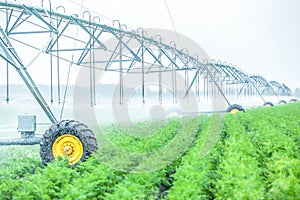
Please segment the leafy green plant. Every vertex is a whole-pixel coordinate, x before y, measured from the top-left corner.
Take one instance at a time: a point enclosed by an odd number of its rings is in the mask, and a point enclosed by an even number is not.
[[[105,165],[100,154],[96,154],[85,161],[74,167],[70,167],[65,159],[55,161],[43,167],[38,154],[38,146],[0,147],[0,199],[123,199],[266,199],[300,199],[300,103],[294,103],[285,105],[266,108],[251,109],[244,113],[239,113],[235,115],[226,115],[223,132],[219,133],[220,127],[210,127],[212,116],[202,115],[198,118],[192,118],[180,120],[170,120],[166,122],[139,122],[138,127],[145,126],[141,131],[133,132],[135,128],[121,129],[116,126],[103,127],[101,131],[110,141],[114,145],[125,150],[119,156],[115,151],[99,141],[100,147],[108,160],[114,158],[118,165],[122,166],[129,164],[126,172],[115,169]],[[169,164],[158,171],[152,160],[158,156],[167,159],[162,161]],[[167,158],[172,156],[175,150],[182,151],[182,156],[175,159],[171,162]],[[128,157],[128,152],[147,155],[144,157]],[[163,124],[162,128],[151,134],[156,126],[159,126]],[[167,144],[172,146],[168,150],[162,151]],[[143,169],[143,173],[128,173],[136,171]]]
[[[144,163],[140,165],[135,168],[135,172],[127,174],[122,182],[116,186],[115,191],[111,194],[107,194],[106,199],[156,199],[164,196],[165,195],[164,191],[168,189],[171,186],[172,178],[169,176],[176,171],[176,166],[181,161],[177,160],[169,165],[163,169],[153,171],[152,166],[154,166],[152,156],[151,154]],[[184,123],[180,129],[177,134],[184,134],[187,138],[191,133],[189,132],[198,132],[199,126],[199,118],[197,117],[188,120]],[[181,145],[184,141],[175,139],[174,146],[175,148]],[[168,158],[169,156],[172,157],[172,151],[164,152],[162,151],[165,157]],[[142,169],[148,171],[143,173],[135,173]],[[172,134],[168,128],[164,135],[168,134]],[[200,122],[201,124],[205,122],[204,118]]]
[[[293,127],[287,128],[286,124],[292,124],[297,127],[296,123],[291,123],[290,116],[294,116],[299,115],[299,104],[294,104],[292,105],[282,106],[270,109],[259,109],[253,110],[244,115],[240,120],[242,123],[246,124],[248,130],[252,135],[252,142],[256,147],[256,151],[258,155],[259,166],[261,167],[261,175],[265,185],[265,197],[268,199],[295,199],[299,198],[300,177],[299,174],[299,147],[295,135],[299,134]],[[299,121],[299,116],[293,118],[297,121]],[[285,109],[290,106],[292,108]]]
[[[259,199],[263,198],[264,190],[264,186],[263,181],[261,177],[261,170],[259,166],[258,157],[255,146],[252,143],[251,139],[252,135],[246,132],[244,127],[238,122],[237,117],[240,116],[227,115],[225,127],[226,127],[226,131],[229,136],[225,143],[224,149],[224,154],[219,164],[217,171],[219,175],[216,185],[216,199]]]
[[[200,149],[203,147],[203,143],[208,133],[209,126],[211,122],[211,118],[204,123],[206,124],[202,124],[201,129],[202,130],[196,143],[182,159],[181,165],[177,167],[176,173],[172,176],[174,179],[173,185],[167,193],[166,199],[209,199],[214,198],[215,186],[215,180],[217,176],[216,171],[216,167],[222,155],[222,149],[223,143],[222,139],[217,141],[216,145],[208,155],[204,156],[200,153]],[[212,131],[218,131],[217,129]],[[224,138],[224,136],[221,137]]]
[[[114,126],[105,127],[101,130],[109,139],[114,145],[123,149],[127,151],[138,153],[145,153],[157,150],[163,146],[171,139],[176,135],[177,131],[181,127],[181,122],[179,119],[175,120],[166,121],[163,127],[162,125],[162,129],[158,131],[151,134],[147,133],[152,130],[147,130],[145,134],[148,137],[139,136],[141,137],[135,137],[133,136],[141,135],[140,130],[136,130],[136,127],[127,127],[123,129],[120,127],[113,125]],[[142,125],[141,121],[138,127]],[[130,131],[132,132],[125,132]],[[158,123],[153,123],[156,124]]]

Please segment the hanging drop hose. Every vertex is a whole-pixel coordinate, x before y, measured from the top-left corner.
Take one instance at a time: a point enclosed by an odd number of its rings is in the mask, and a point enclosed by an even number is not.
[[[52,105],[53,103],[53,63],[52,52],[50,52],[50,101]],[[50,36],[52,35],[50,31]]]
[[[95,71],[96,73],[95,68],[95,50],[93,47],[92,54],[93,56],[92,57],[93,63],[92,61],[93,65],[93,84],[94,82],[93,86],[94,97],[93,101],[95,106],[96,104],[96,80]],[[94,40],[95,40],[93,37],[93,43],[94,45]]]
[[[57,88],[57,94],[58,104],[62,103],[60,102],[61,98],[60,100],[61,96],[60,98],[61,91],[60,93],[61,88],[60,83],[60,68],[59,55],[59,51],[57,51],[57,85],[58,83]],[[59,48],[59,44],[58,44],[59,42],[57,41],[57,49]]]
[[[61,98],[60,100],[61,96],[60,98],[61,91],[60,93],[61,88],[60,83],[60,68],[59,51],[57,51],[57,60],[56,58],[57,66],[57,94],[58,106],[61,102],[60,103]],[[56,23],[58,24],[56,26],[58,30],[59,26],[59,18],[57,17]],[[56,48],[59,49],[59,40],[57,40],[56,44]],[[58,37],[58,33],[56,33],[56,37]]]
[[[90,78],[89,76],[90,82],[90,104],[92,108],[94,105],[94,101],[93,103],[94,97],[94,91],[93,87],[94,83],[93,77],[92,62],[92,53],[90,53],[89,56],[89,68],[90,74],[89,72]],[[87,14],[88,12],[89,23],[90,25],[91,21],[91,15],[89,11],[85,11],[84,13],[83,11],[83,18],[86,12]],[[91,52],[92,46],[92,44],[90,43],[89,47]],[[91,27],[89,27],[89,31],[91,32]],[[90,39],[91,41],[91,38]]]
[[[144,75],[145,77],[144,66],[144,49],[142,46],[142,103],[145,104],[145,79]],[[142,44],[143,46],[143,41]]]
[[[122,55],[122,43],[123,42],[119,41],[119,61],[120,59],[119,65],[120,73],[119,71],[120,87],[120,105],[123,105],[124,95],[124,91],[123,93],[124,88],[123,77],[123,67],[122,58],[123,60]],[[120,38],[121,41],[122,39],[121,26],[119,21]]]
[[[7,61],[7,65],[6,74],[7,79],[6,82],[7,80],[6,85],[6,103],[9,103],[9,64]]]

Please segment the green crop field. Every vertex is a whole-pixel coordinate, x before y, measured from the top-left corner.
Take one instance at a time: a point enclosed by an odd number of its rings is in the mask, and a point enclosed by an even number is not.
[[[144,122],[126,128],[114,125],[100,127],[96,135],[99,142],[99,151],[82,163],[72,167],[63,159],[56,160],[45,167],[41,163],[39,155],[39,146],[10,146],[0,147],[0,199],[7,199],[103,199],[179,199],[283,199],[300,199],[300,104],[299,102],[267,108],[259,108],[248,110],[244,113],[240,112],[234,115],[230,114],[225,115],[224,125],[220,126],[221,119],[213,115],[203,115],[181,119],[171,119],[165,122],[148,123]],[[150,134],[154,129],[156,134]],[[219,123],[215,126],[216,118]]]

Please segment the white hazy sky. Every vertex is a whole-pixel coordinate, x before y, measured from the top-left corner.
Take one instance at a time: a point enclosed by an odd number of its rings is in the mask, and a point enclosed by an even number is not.
[[[300,86],[300,62],[297,61],[300,57],[300,0],[294,0],[188,0],[184,1],[180,0],[167,0],[168,7],[175,26],[176,31],[189,37],[200,45],[208,54],[211,58],[218,59],[232,63],[249,73],[264,75],[269,81],[274,80],[285,83],[293,89]],[[57,0],[52,2],[53,5],[64,4],[67,12],[69,14],[80,12],[80,7],[75,4],[81,5],[111,19],[119,19],[121,23],[125,24],[131,29],[135,29],[139,27],[150,28],[161,28],[174,30],[166,5],[164,0],[97,0]],[[47,4],[48,0],[44,0],[44,4]]]

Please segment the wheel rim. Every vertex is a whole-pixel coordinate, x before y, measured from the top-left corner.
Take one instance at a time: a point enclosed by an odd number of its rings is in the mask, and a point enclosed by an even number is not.
[[[265,107],[272,107],[272,105],[268,104],[266,104]]]
[[[52,151],[54,158],[56,159],[59,157],[67,157],[69,164],[74,164],[78,162],[81,158],[83,154],[83,147],[81,142],[76,136],[69,134],[64,134],[56,139],[53,144]]]
[[[231,110],[230,113],[235,114],[239,112],[240,111],[236,108],[235,108]]]

